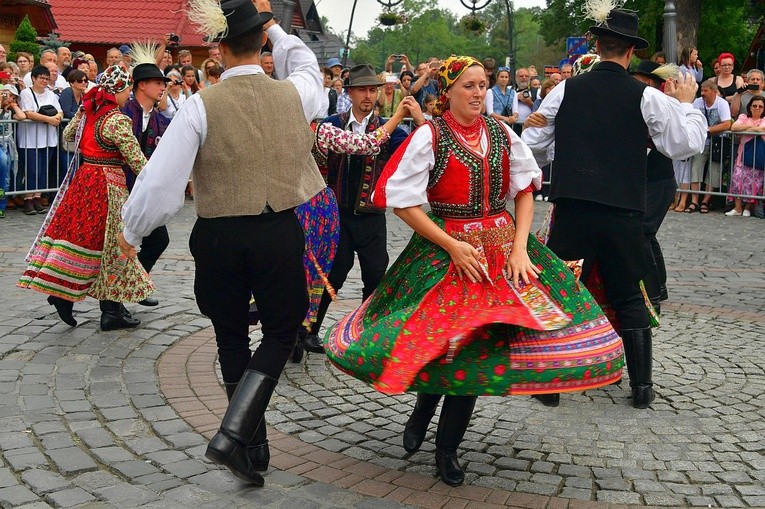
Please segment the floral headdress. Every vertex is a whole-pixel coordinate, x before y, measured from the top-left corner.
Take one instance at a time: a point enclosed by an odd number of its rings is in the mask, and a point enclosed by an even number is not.
[[[442,63],[439,70],[438,79],[438,89],[439,97],[434,108],[434,116],[441,116],[449,107],[447,98],[445,94],[457,79],[469,68],[476,65],[484,68],[483,64],[478,60],[470,56],[460,56],[452,55]]]

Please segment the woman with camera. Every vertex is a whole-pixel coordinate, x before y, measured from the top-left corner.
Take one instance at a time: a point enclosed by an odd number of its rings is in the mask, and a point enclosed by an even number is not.
[[[6,192],[7,194],[10,184],[10,178],[17,173],[16,166],[18,159],[12,124],[5,122],[0,122],[0,218],[5,217],[5,211],[7,204]],[[19,93],[15,86],[7,84],[0,87],[0,121],[8,121],[12,119],[19,120],[23,120],[27,117],[16,102]]]
[[[165,109],[161,111],[162,114],[171,120],[186,100],[186,96],[182,91],[183,79],[179,71],[171,67],[169,72],[165,75],[172,80],[168,82],[166,91],[167,99],[167,104]]]
[[[510,70],[506,67],[498,67],[496,75],[496,84],[486,92],[485,107],[487,116],[501,121],[511,126],[518,118],[518,97],[515,91],[510,84]]]

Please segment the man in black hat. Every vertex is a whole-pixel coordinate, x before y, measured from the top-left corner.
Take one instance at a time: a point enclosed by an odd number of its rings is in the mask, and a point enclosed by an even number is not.
[[[218,432],[209,443],[205,456],[214,462],[228,467],[237,477],[262,487],[270,456],[267,442],[264,415],[277,381],[295,345],[297,333],[309,307],[303,258],[305,239],[294,209],[326,188],[311,153],[314,136],[308,122],[319,114],[324,99],[323,82],[315,55],[298,37],[286,34],[273,20],[269,0],[224,0],[220,3],[189,0],[189,21],[216,33],[208,34],[207,42],[217,42],[226,68],[219,83],[192,96],[175,116],[150,161],[139,176],[123,211],[124,229],[119,243],[124,252],[134,257],[136,244],[156,227],[169,221],[184,204],[184,189],[192,172],[198,218],[188,242],[195,261],[195,294],[200,311],[210,318],[215,332],[221,371],[230,402]],[[253,294],[262,322],[262,339],[254,354],[249,350],[249,299]],[[260,52],[267,37],[272,43],[277,75],[287,78],[279,81],[267,78],[260,64]]]
[[[648,250],[651,255],[650,268],[643,280],[647,294],[657,314],[661,313],[661,301],[669,299],[666,284],[666,269],[662,251],[656,235],[674,199],[677,188],[672,160],[657,150],[652,140],[648,138],[647,170],[646,175],[646,208],[643,223],[643,230]],[[651,60],[645,58],[631,74],[638,80],[655,89],[660,89],[668,77],[667,72],[668,67]]]
[[[327,182],[337,197],[340,216],[340,237],[332,268],[328,277],[329,282],[336,291],[340,290],[354,264],[355,254],[359,257],[363,285],[362,294],[364,301],[374,291],[387,269],[388,261],[385,210],[371,205],[371,194],[386,163],[407,135],[402,129],[396,128],[377,156],[353,156],[342,153],[331,152],[327,153]],[[370,65],[362,64],[351,68],[345,87],[352,104],[350,111],[328,117],[323,121],[341,129],[352,130],[358,134],[373,132],[385,122],[373,112],[377,100],[379,87],[383,85]],[[332,299],[325,289],[318,311],[317,319],[307,336],[302,329],[297,343],[302,342],[307,352],[324,353],[319,334],[324,317]]]
[[[686,158],[703,150],[707,127],[705,118],[691,106],[697,86],[693,78],[667,83],[667,95],[630,77],[627,68],[635,49],[647,48],[648,42],[638,36],[638,16],[634,13],[614,8],[590,30],[598,39],[595,46],[602,60],[591,72],[563,81],[548,94],[538,111],[547,119],[547,127],[525,129],[522,137],[534,152],[541,166],[550,162],[549,149],[554,142],[555,161],[549,199],[557,205],[548,247],[564,260],[584,259],[582,281],[586,280],[593,265],[597,264],[603,278],[607,297],[619,320],[632,391],[632,404],[637,408],[646,408],[654,398],[651,371],[651,332],[649,315],[638,283],[650,269],[650,255],[645,248],[643,221],[646,209],[646,140],[650,138],[658,150],[671,158]]]
[[[140,63],[133,70],[133,97],[122,107],[122,112],[132,119],[133,132],[137,139],[146,158],[150,158],[171,120],[159,113],[157,106],[161,101],[167,101],[166,92],[166,83],[171,80],[165,76],[155,63]],[[169,236],[166,226],[162,225],[153,230],[150,234],[142,239],[140,249],[137,256],[144,269],[149,273],[157,261],[169,244]],[[129,167],[124,167],[128,191],[132,190],[136,176]],[[156,306],[160,303],[153,297],[148,297],[138,303],[145,306]]]

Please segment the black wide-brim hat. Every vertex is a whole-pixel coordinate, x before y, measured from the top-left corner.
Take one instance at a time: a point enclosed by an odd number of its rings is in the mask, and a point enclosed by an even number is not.
[[[350,68],[348,78],[344,81],[344,87],[383,86],[384,82],[378,78],[372,66],[367,64],[361,64]]]
[[[665,82],[665,79],[658,75],[653,73],[657,68],[661,67],[661,64],[648,59],[644,59],[646,60],[641,60],[635,70],[629,74],[636,75],[641,75],[646,77],[657,81],[661,83]]]
[[[604,22],[596,26],[592,26],[588,29],[592,34],[599,36],[604,35],[626,40],[633,44],[636,49],[643,49],[649,47],[649,42],[638,36],[639,19],[636,13],[619,9],[612,9]]]
[[[252,0],[222,0],[220,6],[227,20],[228,28],[226,32],[213,36],[204,37],[206,43],[225,41],[258,29],[273,18],[273,14],[269,12],[259,13],[254,5]]]
[[[168,82],[172,80],[164,75],[164,73],[155,64],[149,63],[143,63],[136,66],[133,70],[132,74],[134,83],[150,79],[159,79]]]

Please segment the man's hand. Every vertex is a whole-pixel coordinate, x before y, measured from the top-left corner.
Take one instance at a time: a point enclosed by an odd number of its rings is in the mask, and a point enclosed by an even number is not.
[[[253,0],[254,5],[259,13],[272,13],[272,8],[269,0]],[[277,23],[275,19],[270,19],[267,23],[263,25],[263,29],[266,30]]]
[[[415,124],[418,127],[427,121],[423,115],[420,105],[412,96],[408,96],[401,101],[400,105],[402,105],[407,109]]]
[[[677,99],[681,102],[687,103],[691,103],[694,101],[698,87],[693,76],[689,73],[687,74],[682,74],[677,78],[677,83],[670,79],[665,82],[665,93],[668,95]]]
[[[122,232],[118,233],[118,240],[119,246],[123,254],[130,258],[135,258],[137,255],[136,248],[132,245],[127,242]]]
[[[547,120],[545,116],[538,112],[534,112],[525,120],[524,125],[524,129],[530,127],[543,128],[547,126],[548,124]]]

